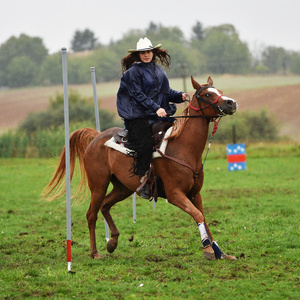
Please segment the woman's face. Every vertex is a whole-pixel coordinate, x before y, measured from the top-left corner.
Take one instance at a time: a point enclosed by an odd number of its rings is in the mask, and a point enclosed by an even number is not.
[[[140,58],[143,63],[148,63],[152,61],[153,56],[153,52],[150,50],[146,50],[148,51],[140,51],[139,54]]]

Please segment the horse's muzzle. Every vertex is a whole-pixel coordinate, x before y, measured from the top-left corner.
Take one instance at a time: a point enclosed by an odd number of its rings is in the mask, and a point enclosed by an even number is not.
[[[230,115],[234,114],[237,110],[237,104],[235,100],[230,98],[226,98],[228,99],[223,99],[223,101],[224,101],[220,107],[222,110],[226,115]]]

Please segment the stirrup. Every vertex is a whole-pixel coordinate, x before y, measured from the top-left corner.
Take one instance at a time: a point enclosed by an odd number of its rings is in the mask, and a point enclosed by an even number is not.
[[[150,176],[149,177],[149,172],[146,172],[145,175],[140,178],[140,186],[136,189],[136,193],[143,198],[148,200],[149,199],[152,197],[150,189],[150,184],[149,186],[148,180]]]
[[[146,172],[145,175],[140,178],[140,182],[141,184],[146,180],[147,182],[148,176],[148,172]]]

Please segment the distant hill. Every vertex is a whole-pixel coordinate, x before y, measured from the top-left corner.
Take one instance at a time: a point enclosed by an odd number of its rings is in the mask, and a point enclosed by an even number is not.
[[[260,110],[264,107],[281,121],[281,134],[286,135],[295,140],[300,142],[300,84],[297,85],[281,86],[238,91],[234,91],[225,94],[237,100],[240,111],[251,110]],[[0,133],[8,129],[17,127],[26,117],[30,112],[34,112],[44,110],[49,106],[49,97],[54,96],[57,91],[62,91],[61,87],[39,87],[37,88],[20,89],[0,91],[0,105],[1,109],[0,120]],[[103,96],[101,99],[101,108],[110,110],[116,112],[116,96]],[[80,86],[79,92],[86,95],[87,86]],[[116,90],[110,94],[116,94]],[[112,88],[116,89],[116,84]],[[192,95],[193,91],[188,94]]]

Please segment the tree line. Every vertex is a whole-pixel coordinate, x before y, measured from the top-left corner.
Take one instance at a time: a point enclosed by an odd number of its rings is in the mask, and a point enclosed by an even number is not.
[[[140,37],[147,36],[155,44],[162,43],[164,48],[168,49],[171,56],[171,67],[168,71],[169,78],[180,77],[186,74],[195,76],[203,74],[247,74],[251,73],[264,74],[300,74],[300,52],[290,51],[281,47],[267,46],[260,50],[259,55],[251,53],[247,44],[240,40],[238,33],[234,26],[229,24],[205,28],[199,21],[191,29],[191,37],[188,41],[179,27],[167,27],[151,22],[145,30],[137,29],[128,31],[120,40],[112,41],[107,45],[101,44],[91,30],[75,31],[70,45],[71,53],[68,57],[68,79],[70,84],[82,84],[90,82],[90,66],[96,67],[97,82],[120,80],[121,72],[121,60],[127,53],[127,49],[133,48]],[[16,87],[61,84],[62,79],[61,62],[61,52],[50,54],[43,43],[42,38],[29,36],[22,34],[18,37],[13,36],[0,46],[0,87]]]

